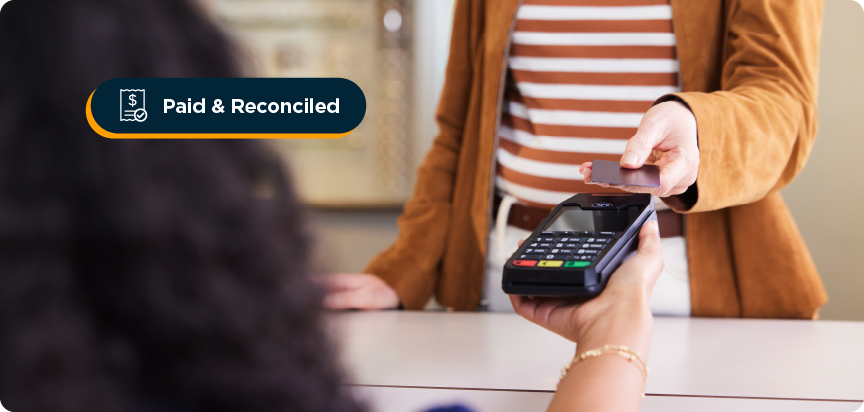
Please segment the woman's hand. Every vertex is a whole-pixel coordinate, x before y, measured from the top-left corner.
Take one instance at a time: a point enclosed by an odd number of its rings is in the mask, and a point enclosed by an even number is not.
[[[324,307],[331,309],[361,309],[368,310],[397,308],[400,303],[399,297],[393,288],[392,288],[380,278],[371,274],[339,273],[324,276],[321,282],[328,290],[324,300]]]
[[[511,300],[517,313],[532,322],[579,344],[580,348],[587,350],[607,344],[627,345],[646,357],[650,343],[652,316],[649,308],[650,296],[657,279],[663,268],[663,260],[657,223],[652,221],[644,225],[639,235],[639,245],[637,254],[622,264],[611,276],[605,290],[596,298],[582,304],[576,304],[561,298],[533,298],[522,296],[511,296]]]
[[[669,101],[653,106],[643,117],[636,135],[629,140],[621,160],[621,167],[635,169],[642,167],[645,163],[658,165],[660,169],[660,188],[651,188],[635,186],[611,185],[603,183],[591,182],[592,162],[586,162],[580,168],[585,183],[597,184],[603,187],[612,187],[636,193],[648,193],[661,197],[682,194],[696,181],[699,164],[699,154],[696,120],[692,112],[681,102]]]

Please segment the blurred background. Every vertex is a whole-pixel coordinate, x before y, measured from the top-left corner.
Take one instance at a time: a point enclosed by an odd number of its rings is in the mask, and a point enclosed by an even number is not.
[[[369,104],[366,118],[356,132],[340,140],[274,141],[273,145],[288,161],[302,198],[312,207],[312,227],[318,240],[316,256],[320,271],[360,272],[374,255],[388,246],[398,235],[396,220],[413,187],[415,171],[437,132],[434,116],[447,60],[454,0],[202,0],[244,49],[250,73],[257,76],[340,77],[351,79],[365,91]],[[864,9],[852,0],[825,0],[820,83],[820,133],[808,164],[801,175],[783,193],[822,274],[831,299],[821,312],[822,319],[864,321],[864,216],[859,210],[864,206],[864,164],[857,162],[864,154],[864,76]]]

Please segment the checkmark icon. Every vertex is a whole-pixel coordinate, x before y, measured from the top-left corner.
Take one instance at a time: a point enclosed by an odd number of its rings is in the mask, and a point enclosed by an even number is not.
[[[135,111],[134,116],[135,120],[139,122],[144,122],[147,118],[147,114],[146,110],[142,109],[139,109]]]

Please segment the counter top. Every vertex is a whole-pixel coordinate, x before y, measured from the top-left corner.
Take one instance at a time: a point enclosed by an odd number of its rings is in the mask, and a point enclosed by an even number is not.
[[[851,322],[688,318],[658,318],[655,322],[649,366],[652,370],[645,393],[657,395],[795,400],[863,400],[864,393],[864,323]],[[561,369],[575,354],[574,344],[513,314],[383,311],[339,313],[331,316],[332,326],[342,349],[343,361],[354,385],[417,388],[496,390],[553,392]]]

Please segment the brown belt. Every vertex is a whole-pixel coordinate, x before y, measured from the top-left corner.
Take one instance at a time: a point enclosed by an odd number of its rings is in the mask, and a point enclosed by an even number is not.
[[[534,231],[550,213],[551,209],[542,208],[519,204],[512,204],[508,218],[508,224],[529,231]],[[671,210],[656,211],[657,213],[660,235],[663,238],[683,236],[683,216]]]

